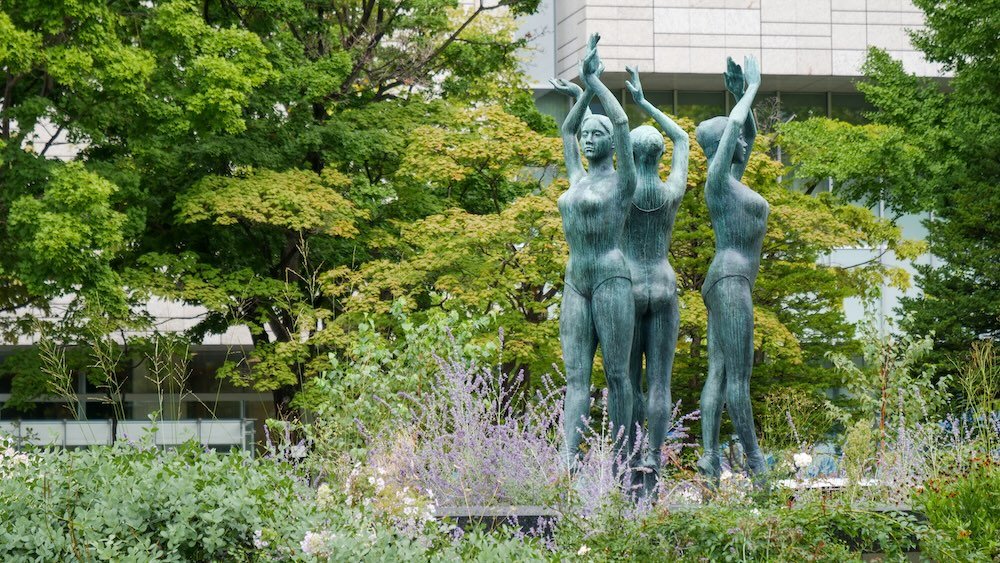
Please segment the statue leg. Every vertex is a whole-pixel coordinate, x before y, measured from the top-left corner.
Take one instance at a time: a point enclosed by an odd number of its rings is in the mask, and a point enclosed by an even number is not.
[[[560,312],[560,339],[566,371],[567,388],[564,409],[564,427],[565,437],[564,458],[569,468],[574,468],[584,433],[588,430],[590,407],[590,387],[593,363],[597,342],[592,317],[590,301],[567,285],[564,291]]]
[[[701,473],[716,480],[721,473],[721,463],[719,447],[719,439],[722,409],[725,401],[726,375],[724,354],[720,344],[719,327],[721,321],[715,307],[706,298],[706,304],[708,311],[707,341],[708,355],[708,372],[700,399],[703,453],[697,464]]]
[[[595,291],[592,302],[594,323],[600,344],[608,388],[608,412],[615,438],[620,441],[617,445],[626,447],[625,454],[633,446],[625,441],[630,437],[629,427],[633,424],[633,398],[629,376],[630,356],[632,347],[635,317],[634,312],[634,302],[631,290],[631,281],[626,278],[612,278],[602,282]]]
[[[649,447],[644,464],[658,469],[660,465],[660,452],[669,428],[673,407],[670,387],[672,368],[678,335],[679,321],[679,306],[676,298],[672,298],[664,307],[652,313],[651,323],[644,327],[644,339],[647,343],[647,360],[648,402],[647,406]]]
[[[766,472],[766,465],[757,440],[751,406],[749,385],[752,371],[754,351],[753,336],[754,324],[750,282],[743,277],[735,276],[721,279],[714,290],[721,292],[720,297],[726,300],[726,315],[721,320],[720,326],[722,330],[718,332],[726,361],[726,392],[727,408],[746,455],[749,470],[756,475]]]
[[[645,316],[637,312],[635,318],[633,335],[629,363],[629,376],[632,394],[632,421],[629,427],[630,443],[634,445],[634,441],[639,429],[644,425],[646,416],[645,407],[646,399],[642,391],[643,355],[643,334],[641,328],[644,323]]]

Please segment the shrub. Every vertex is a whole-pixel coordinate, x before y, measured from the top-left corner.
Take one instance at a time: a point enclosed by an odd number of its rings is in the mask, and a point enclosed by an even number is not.
[[[932,531],[922,544],[929,555],[936,560],[1000,560],[1000,466],[989,460],[978,460],[965,475],[931,480],[915,498],[915,504],[926,517]]]
[[[161,560],[165,561],[250,560],[256,552],[255,532],[266,530],[274,550],[297,551],[299,530],[312,516],[311,503],[302,502],[313,494],[283,466],[264,460],[256,460],[243,453],[218,454],[190,444],[175,451],[162,451],[121,444],[111,447],[99,447],[83,450],[48,450],[28,455],[28,463],[18,463],[0,483],[0,560]]]
[[[783,506],[748,508],[714,505],[675,511],[660,510],[638,519],[623,519],[614,511],[604,514],[604,522],[583,522],[571,519],[565,519],[556,537],[566,551],[585,551],[595,561],[836,561],[857,560],[859,551],[881,551],[898,556],[913,547],[912,540],[916,526],[912,519],[899,515],[853,509],[846,506],[828,506],[816,503],[790,508]]]

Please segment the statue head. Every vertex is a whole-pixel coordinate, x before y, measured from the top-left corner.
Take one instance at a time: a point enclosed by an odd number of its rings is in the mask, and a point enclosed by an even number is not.
[[[701,122],[696,129],[696,140],[702,148],[707,158],[710,162],[714,157],[722,136],[729,121],[729,118],[725,116],[717,116]],[[741,129],[733,155],[732,160],[733,163],[745,163],[749,155],[749,148]]]
[[[630,132],[630,136],[633,148],[633,156],[636,163],[658,163],[663,154],[665,146],[662,134],[654,127],[647,125],[643,125],[634,129]]]
[[[608,117],[603,115],[591,114],[585,118],[582,124],[580,137],[583,153],[589,160],[610,157],[614,149],[613,132],[613,126],[611,121]]]

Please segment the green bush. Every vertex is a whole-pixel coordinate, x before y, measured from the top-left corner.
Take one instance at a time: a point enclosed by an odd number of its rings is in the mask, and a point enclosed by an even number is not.
[[[559,531],[559,544],[568,551],[586,552],[594,561],[837,561],[859,560],[863,551],[882,551],[898,557],[911,548],[916,526],[912,519],[898,514],[859,510],[844,506],[827,506],[818,503],[790,508],[781,505],[753,508],[713,505],[675,511],[659,511],[644,517],[632,519],[620,513],[602,516],[603,520],[588,522],[564,522]]]
[[[966,474],[958,477],[930,480],[920,493],[915,496],[915,505],[925,516],[931,529],[921,545],[929,556],[937,560],[989,561],[1000,560],[1000,466],[989,461],[983,461],[973,466]]]
[[[219,454],[190,443],[176,450],[163,451],[126,444],[82,450],[53,449],[27,453],[14,451],[12,443],[0,436],[0,561],[266,561],[375,560],[382,561],[469,560],[482,561],[543,560],[552,556],[535,542],[512,538],[507,534],[471,533],[454,540],[451,526],[432,520],[408,530],[400,528],[384,506],[348,506],[324,484],[317,493],[300,478],[298,469],[271,459],[254,459],[243,453]]]
[[[311,518],[312,503],[306,501],[312,492],[283,467],[267,460],[255,460],[243,453],[219,454],[190,445],[171,452],[121,445],[81,450],[49,450],[27,455],[27,460],[0,482],[0,560],[161,560],[166,561],[251,560],[255,552],[254,533],[258,530],[274,530],[273,537],[286,539],[286,548],[296,547],[301,535],[298,530]]]

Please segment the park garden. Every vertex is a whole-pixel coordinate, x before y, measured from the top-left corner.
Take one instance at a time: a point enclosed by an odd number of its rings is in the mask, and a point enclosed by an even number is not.
[[[0,436],[0,559],[16,561],[613,560],[854,560],[863,556],[987,561],[1000,559],[1000,366],[993,339],[1000,333],[1000,61],[993,3],[917,1],[928,26],[911,38],[924,55],[952,73],[947,85],[913,76],[884,51],[869,50],[858,87],[872,107],[862,126],[824,118],[789,119],[776,104],[756,107],[759,134],[742,180],[771,204],[753,301],[755,325],[752,395],[757,430],[769,469],[767,484],[749,480],[737,441],[728,438],[718,484],[698,475],[699,395],[707,369],[707,314],[700,291],[715,250],[704,190],[708,160],[694,142],[669,254],[677,279],[681,319],[671,385],[673,411],[655,495],[639,495],[623,484],[623,456],[610,423],[601,360],[595,364],[590,425],[572,472],[562,458],[565,370],[559,344],[559,313],[568,251],[556,202],[568,186],[557,122],[537,109],[519,66],[527,39],[517,37],[514,18],[538,9],[538,0],[510,0],[461,8],[448,0],[299,2],[292,0],[152,1],[0,0],[0,51],[5,83],[0,121],[0,329],[8,343],[30,336],[38,344],[4,360],[13,409],[41,396],[68,394],[78,373],[119,402],[123,362],[149,362],[163,390],[184,378],[182,356],[206,336],[246,326],[254,342],[248,357],[224,364],[216,374],[235,386],[271,394],[273,414],[255,452],[216,452],[195,443],[164,451],[145,433],[106,447],[59,450]],[[914,285],[922,292],[904,299],[892,322],[848,322],[844,300],[872,301],[884,287]],[[153,298],[183,302],[206,310],[195,327],[183,333],[160,333],[145,307]],[[929,253],[941,260],[916,266],[917,276],[877,259],[848,267],[823,261],[834,249],[862,247],[910,260]],[[933,212],[926,241],[906,240],[894,220],[856,203],[877,201],[901,213]],[[58,143],[79,148],[73,158],[52,158]],[[468,514],[510,514],[510,518],[449,519],[463,510]],[[679,116],[676,123],[694,137],[695,122]],[[68,296],[69,305],[54,316],[50,304]],[[672,155],[669,143],[660,168],[665,178]]]

